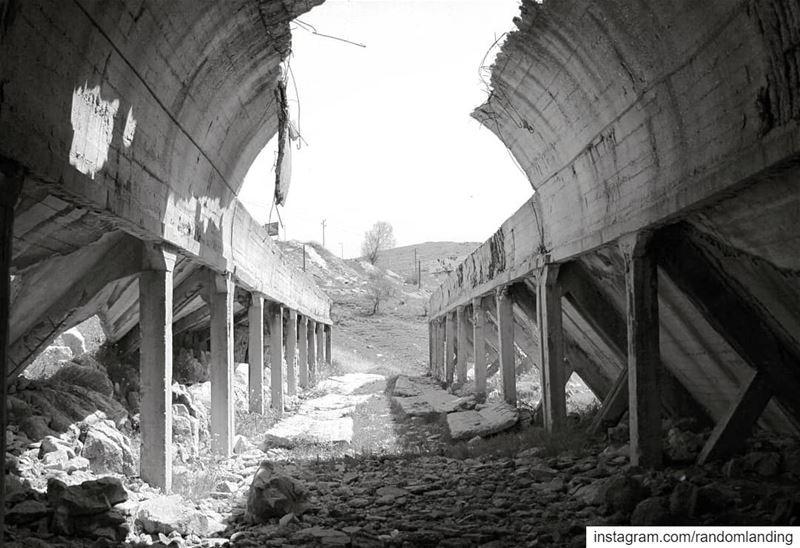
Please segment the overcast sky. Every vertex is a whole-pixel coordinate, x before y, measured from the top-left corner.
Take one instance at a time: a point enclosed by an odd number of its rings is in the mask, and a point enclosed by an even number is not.
[[[345,257],[358,256],[364,232],[378,219],[392,223],[398,246],[431,241],[485,241],[531,194],[531,187],[499,140],[468,115],[487,98],[479,73],[480,63],[496,38],[513,28],[512,18],[518,13],[518,0],[330,0],[299,19],[324,33],[367,45],[363,48],[316,35],[299,28],[294,31],[291,69],[298,93],[290,80],[288,93],[294,122],[298,124],[305,144],[292,151],[292,181],[286,204],[279,212],[287,230],[280,238],[322,241],[322,219],[327,219],[326,248]],[[274,143],[258,157],[246,179],[240,197],[257,220],[267,222],[273,192]]]

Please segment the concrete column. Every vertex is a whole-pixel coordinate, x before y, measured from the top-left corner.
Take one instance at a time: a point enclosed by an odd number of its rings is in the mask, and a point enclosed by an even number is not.
[[[485,397],[487,390],[487,373],[486,352],[485,329],[486,316],[483,307],[482,298],[478,297],[473,299],[472,303],[473,311],[473,350],[475,365],[475,386],[476,394],[480,397]]]
[[[309,385],[315,384],[316,378],[316,354],[317,356],[316,347],[316,323],[314,320],[308,319],[307,334],[307,361],[309,381]]]
[[[453,313],[448,312],[445,317],[445,354],[444,358],[445,374],[445,382],[447,386],[452,386],[454,380],[455,358],[455,319]]]
[[[285,346],[286,350],[286,354],[285,358],[287,366],[286,376],[287,378],[287,391],[288,395],[293,396],[297,393],[296,355],[297,339],[297,311],[289,308],[286,333],[285,334],[286,342]]]
[[[280,303],[270,303],[269,307],[270,335],[270,355],[271,359],[270,363],[271,377],[271,408],[281,415],[284,409],[284,389],[283,366],[283,308]]]
[[[317,357],[316,359],[317,369],[320,369],[325,362],[325,341],[324,324],[317,322],[315,327],[317,340],[316,343]]]
[[[302,315],[299,317],[298,336],[299,351],[298,353],[298,378],[299,386],[304,389],[308,388],[309,384],[308,335],[308,321],[307,317]]]
[[[620,245],[625,261],[625,270],[627,309],[628,358],[628,378],[631,466],[660,467],[662,463],[662,445],[659,382],[660,355],[657,266],[654,254],[649,251],[649,236],[644,232],[621,238]]]
[[[22,187],[22,177],[18,173],[11,177],[0,171],[0,222],[0,229],[2,233],[2,240],[0,246],[0,301],[0,455],[6,455],[7,395],[7,377],[10,369],[8,357],[9,337],[10,295],[10,270],[13,253],[13,231],[15,207]],[[3,535],[5,518],[5,473],[0,475],[0,535]]]
[[[565,385],[564,344],[562,324],[561,290],[558,280],[559,265],[546,265],[540,272],[537,288],[537,305],[541,382],[544,424],[547,431],[560,431],[566,426],[566,404]]]
[[[467,334],[468,328],[468,320],[465,311],[465,307],[462,305],[457,307],[456,311],[457,333],[457,354],[456,381],[459,386],[463,386],[467,382],[468,368],[468,338]]]
[[[506,287],[497,290],[496,296],[498,332],[498,351],[502,376],[504,401],[516,406],[516,378],[514,336],[513,302]]]
[[[327,366],[332,366],[332,325],[325,324],[324,328],[325,334],[325,362]]]
[[[429,320],[428,325],[428,331],[429,353],[429,368],[432,374],[435,376],[434,357],[434,331],[433,322]]]
[[[172,364],[173,272],[177,254],[170,250],[145,245],[143,271],[139,277],[139,303],[141,343],[140,351],[141,401],[140,428],[141,432],[140,475],[145,482],[168,493],[172,488]]]
[[[263,399],[264,346],[264,295],[257,293],[252,293],[250,306],[248,311],[249,327],[248,353],[249,359],[249,409],[251,413],[263,414],[264,410]]]
[[[231,456],[233,447],[234,425],[233,371],[233,301],[235,286],[230,276],[212,273],[212,281],[210,285],[211,319],[210,333],[211,351],[210,375],[211,379],[211,413],[210,430],[212,451],[223,456]]]

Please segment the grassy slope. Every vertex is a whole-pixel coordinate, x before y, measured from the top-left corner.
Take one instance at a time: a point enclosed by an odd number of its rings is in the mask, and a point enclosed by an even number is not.
[[[426,305],[431,293],[445,274],[438,259],[456,263],[474,248],[476,244],[466,243],[437,242],[399,248],[385,252],[377,264],[388,271],[387,278],[395,289],[397,296],[382,304],[378,315],[372,316],[367,290],[372,266],[358,259],[343,260],[314,242],[306,244],[306,270],[333,300],[332,316],[336,325],[334,331],[334,358],[347,365],[348,370],[370,371],[388,374],[405,373],[421,373],[427,368],[428,344]],[[406,283],[413,258],[413,248],[418,248],[418,255],[423,262],[423,287],[419,290],[415,284]],[[300,268],[303,263],[303,244],[298,242],[278,242],[286,258]]]

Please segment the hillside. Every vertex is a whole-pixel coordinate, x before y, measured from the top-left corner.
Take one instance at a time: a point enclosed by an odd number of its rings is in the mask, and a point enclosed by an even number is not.
[[[381,252],[377,262],[378,266],[388,269],[402,276],[408,280],[415,279],[415,273],[414,260],[416,251],[417,260],[421,261],[423,287],[430,289],[438,287],[447,273],[463,260],[462,259],[481,244],[475,242],[427,242],[423,243],[395,248]]]
[[[287,259],[299,268],[303,268],[305,247],[305,270],[333,300],[332,317],[335,323],[334,340],[334,356],[338,356],[341,364],[351,370],[361,364],[365,371],[393,374],[400,373],[420,373],[426,369],[428,360],[427,305],[431,292],[445,275],[449,265],[454,264],[475,247],[473,243],[433,242],[398,248],[384,252],[378,262],[379,269],[362,259],[342,259],[315,242],[307,243],[289,241],[277,243]],[[372,315],[373,303],[370,289],[376,284],[370,278],[379,275],[392,295],[382,300],[377,314]],[[423,277],[422,289],[418,288],[411,274],[415,247],[422,263]]]

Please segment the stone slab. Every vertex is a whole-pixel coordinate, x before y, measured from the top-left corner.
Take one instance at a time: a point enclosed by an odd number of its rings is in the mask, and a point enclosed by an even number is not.
[[[447,422],[450,435],[453,440],[471,439],[476,436],[485,437],[505,430],[513,426],[518,421],[519,415],[516,408],[505,402],[499,402],[486,406],[479,411],[470,410],[451,413],[447,415]]]

